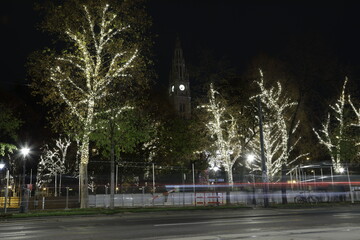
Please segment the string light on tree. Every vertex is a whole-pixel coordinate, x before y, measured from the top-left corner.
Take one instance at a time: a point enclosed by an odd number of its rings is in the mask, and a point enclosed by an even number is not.
[[[344,124],[344,114],[346,99],[345,91],[348,78],[346,77],[343,85],[341,93],[339,98],[334,105],[329,105],[333,112],[334,117],[337,122],[337,128],[332,130],[330,126],[331,118],[330,112],[328,114],[326,122],[322,124],[322,128],[317,132],[314,128],[313,130],[318,139],[321,144],[325,146],[330,154],[333,166],[335,172],[340,173],[340,170],[343,168],[341,156],[341,143],[343,139],[343,134],[345,125]]]
[[[82,5],[80,10],[83,12],[76,24],[66,24],[67,28],[64,33],[72,47],[55,57],[50,70],[49,78],[57,88],[57,93],[62,102],[66,104],[72,115],[76,117],[81,127],[81,136],[79,136],[80,150],[79,172],[80,180],[81,208],[88,207],[88,178],[87,167],[89,160],[89,145],[90,135],[96,128],[95,120],[100,115],[109,111],[104,103],[108,98],[114,95],[122,95],[114,92],[114,84],[120,82],[125,78],[131,76],[129,72],[138,57],[138,48],[125,44],[121,35],[130,29],[130,26],[121,22],[120,19],[110,6],[107,4],[100,6],[101,11],[97,11],[86,5]],[[124,44],[119,44],[114,47],[114,44],[121,42]]]
[[[208,103],[199,107],[208,111],[208,122],[205,123],[209,135],[213,142],[212,148],[215,149],[215,155],[209,158],[209,162],[210,166],[215,167],[223,166],[226,174],[229,185],[233,185],[233,175],[232,170],[233,166],[242,154],[242,146],[241,141],[243,137],[240,133],[236,119],[228,110],[225,103],[220,100],[220,93],[214,89],[213,84],[210,84],[210,87],[208,95]]]
[[[293,101],[283,93],[281,83],[277,81],[276,86],[268,88],[265,85],[263,72],[259,68],[260,76],[260,80],[254,82],[258,85],[260,92],[258,95],[251,97],[251,99],[256,99],[260,97],[263,108],[263,113],[265,121],[263,124],[264,148],[267,170],[267,175],[270,181],[275,181],[281,171],[283,166],[287,166],[293,163],[300,158],[309,155],[306,153],[297,155],[290,159],[291,154],[302,137],[298,137],[292,144],[289,144],[289,139],[296,131],[301,121],[297,122],[292,129],[290,129],[287,114],[297,103]],[[260,138],[255,138],[250,144],[256,156],[260,156]],[[252,169],[262,171],[261,160],[259,157],[255,157],[255,161],[252,165]],[[250,168],[249,163],[246,167]]]

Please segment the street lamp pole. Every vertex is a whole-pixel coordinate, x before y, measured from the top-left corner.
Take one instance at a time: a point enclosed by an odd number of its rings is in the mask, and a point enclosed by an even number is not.
[[[23,156],[23,173],[22,190],[22,195],[21,200],[20,213],[24,213],[27,212],[27,204],[25,203],[26,201],[26,186],[25,182],[26,166],[26,156],[29,154],[30,150],[30,149],[26,147],[21,149],[20,150],[20,151]]]
[[[6,186],[5,193],[4,208],[4,213],[7,213],[7,207],[8,197],[9,181],[10,176],[9,173],[9,169],[7,169],[6,176]]]
[[[264,186],[264,192],[263,190],[264,196],[264,206],[265,208],[269,207],[268,190],[268,182],[267,169],[265,156],[264,147],[263,125],[262,114],[262,110],[260,97],[257,98],[258,104],[259,123],[260,135],[260,142],[261,154],[262,178]]]
[[[253,171],[252,174],[252,189],[253,187],[252,192],[253,192],[252,201],[253,204],[256,205],[255,190],[255,176]],[[250,166],[251,166],[255,158],[256,157],[252,154],[248,154],[250,155],[247,155],[247,160]]]

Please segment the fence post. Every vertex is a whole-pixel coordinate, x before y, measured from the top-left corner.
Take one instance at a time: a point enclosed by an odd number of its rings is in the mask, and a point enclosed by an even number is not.
[[[144,193],[145,189],[143,185],[142,190],[142,206],[144,207],[145,206],[144,201]]]

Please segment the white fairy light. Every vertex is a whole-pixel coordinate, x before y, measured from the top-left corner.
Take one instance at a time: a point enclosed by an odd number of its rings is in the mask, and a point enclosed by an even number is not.
[[[71,53],[65,53],[55,59],[55,61],[49,72],[49,79],[56,85],[59,98],[68,106],[72,115],[76,116],[78,120],[82,123],[82,135],[79,139],[80,165],[80,175],[85,177],[87,165],[89,160],[89,147],[90,135],[96,128],[94,121],[97,115],[102,114],[108,110],[99,106],[103,99],[109,96],[109,88],[113,83],[129,76],[128,70],[132,68],[138,56],[138,50],[128,51],[121,49],[117,51],[108,51],[108,46],[118,39],[121,32],[131,27],[126,24],[119,26],[119,22],[116,19],[117,15],[112,10],[107,3],[97,17],[85,4],[83,7],[84,14],[80,16],[86,21],[78,21],[83,24],[79,28],[73,29],[69,27],[64,32],[73,45]],[[81,200],[81,207],[86,207],[86,203]],[[70,87],[73,91],[68,91]]]
[[[263,113],[265,117],[271,115],[272,120],[267,121],[263,124],[264,146],[267,171],[267,175],[270,181],[275,181],[277,176],[279,176],[283,165],[288,166],[298,159],[309,154],[300,154],[293,159],[290,159],[290,154],[293,150],[300,139],[300,136],[290,147],[288,144],[288,140],[291,135],[295,133],[299,125],[300,121],[296,123],[293,129],[289,129],[288,124],[288,120],[285,113],[290,109],[297,104],[284,94],[280,82],[277,82],[275,87],[266,88],[264,82],[264,75],[261,69],[259,68],[260,80],[255,82],[259,86],[260,92],[257,96],[252,97],[251,99],[255,99],[259,96],[264,107],[264,112]],[[260,142],[259,138],[255,138],[250,144],[256,156],[252,164],[247,164],[247,167],[253,170],[262,171],[260,155]]]
[[[317,132],[314,128],[313,130],[318,139],[320,143],[326,147],[330,155],[335,172],[339,173],[342,167],[342,161],[340,153],[341,151],[341,144],[343,136],[344,127],[344,112],[346,100],[345,90],[348,79],[346,76],[341,93],[339,98],[334,105],[330,105],[330,107],[333,111],[334,116],[338,123],[337,128],[336,137],[332,139],[331,135],[335,132],[330,128],[330,113],[328,114],[327,121],[322,125],[322,129]]]
[[[233,179],[232,168],[235,163],[239,158],[242,153],[241,136],[239,133],[238,128],[237,121],[231,114],[227,113],[227,109],[225,104],[219,100],[219,92],[214,89],[213,84],[210,84],[208,103],[198,107],[204,109],[208,112],[208,116],[209,120],[205,124],[208,130],[208,133],[211,139],[214,139],[213,146],[215,150],[216,155],[209,158],[209,163],[212,168],[217,167],[223,166],[228,178],[228,182],[231,186],[233,183]]]

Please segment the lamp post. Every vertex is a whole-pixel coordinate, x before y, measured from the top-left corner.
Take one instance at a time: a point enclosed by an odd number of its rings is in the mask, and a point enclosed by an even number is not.
[[[266,161],[265,154],[264,145],[263,126],[263,122],[262,109],[260,97],[259,95],[257,99],[258,105],[259,127],[260,137],[260,145],[261,155],[262,177],[262,181],[264,185],[263,193],[264,195],[264,206],[265,208],[269,207],[269,203],[268,192],[269,191],[267,171]],[[262,76],[262,71],[261,73],[261,78]]]
[[[253,195],[252,202],[255,206],[256,205],[255,190],[255,178],[254,173],[250,174],[252,175],[252,179],[253,185],[252,183],[253,189]],[[251,166],[251,165],[255,159],[255,156],[252,154],[248,154],[247,157],[247,161],[250,166]]]
[[[220,168],[216,165],[215,165],[210,168],[210,169],[214,171],[215,177],[213,184],[215,184],[214,191],[215,191],[216,203],[217,207],[219,204],[217,184],[218,181],[217,176],[217,172]],[[204,200],[205,202],[205,199]]]
[[[4,207],[4,213],[7,213],[7,200],[8,196],[9,180],[9,170],[10,169],[6,168],[7,169],[6,174],[6,185],[5,192]],[[3,160],[1,160],[0,165],[0,169],[1,171],[4,167],[5,169],[5,164]]]
[[[27,212],[26,192],[25,176],[26,172],[26,156],[30,153],[30,149],[26,147],[23,148],[19,150],[23,156],[23,170],[22,191],[21,204],[20,209],[20,213],[24,213]]]

